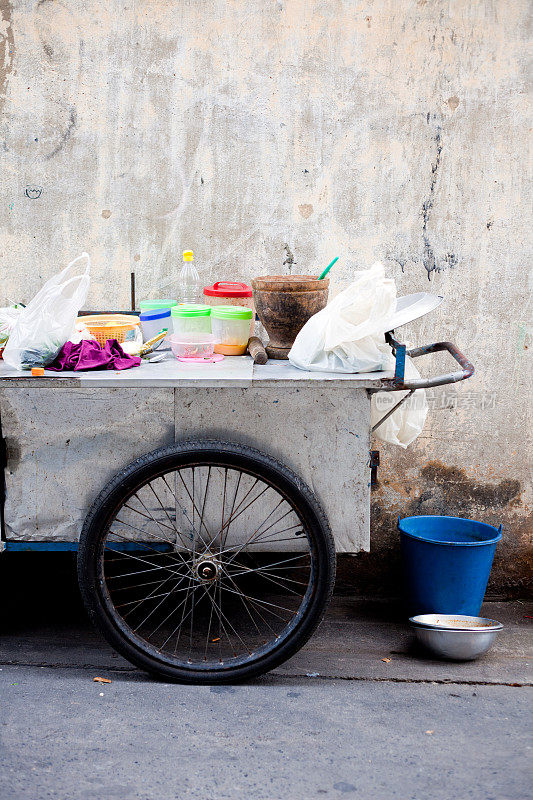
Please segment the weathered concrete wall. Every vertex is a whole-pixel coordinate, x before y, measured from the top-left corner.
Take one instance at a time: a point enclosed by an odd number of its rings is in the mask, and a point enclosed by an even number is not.
[[[395,514],[446,511],[504,524],[506,533],[493,574],[493,590],[523,587],[527,577],[529,462],[531,439],[527,256],[530,251],[526,51],[528,40],[528,0],[375,0],[252,0],[180,2],[158,1],[4,0],[0,54],[1,196],[0,300],[28,300],[46,278],[85,248],[93,258],[92,308],[128,306],[130,270],[136,271],[139,298],[175,292],[181,249],[192,246],[205,282],[286,270],[284,244],[294,253],[297,271],[312,272],[340,253],[332,278],[338,289],[355,269],[382,258],[402,293],[431,289],[447,298],[439,311],[404,332],[416,342],[451,338],[476,364],[476,376],[453,391],[434,392],[431,416],[421,439],[406,453],[383,447],[380,486],[374,496],[374,553],[357,562],[354,581],[362,588],[386,588],[396,572]]]

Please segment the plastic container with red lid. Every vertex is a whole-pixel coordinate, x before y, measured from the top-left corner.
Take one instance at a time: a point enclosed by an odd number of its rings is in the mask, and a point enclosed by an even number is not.
[[[252,298],[252,288],[246,284],[239,282],[220,281],[215,283],[211,286],[205,287],[203,292],[205,296],[220,298]]]
[[[253,300],[252,287],[242,282],[219,281],[210,286],[205,287],[203,291],[205,303],[212,307],[221,305],[228,306],[243,306],[252,309],[252,316],[250,322],[250,336],[254,335],[255,321],[255,308]]]

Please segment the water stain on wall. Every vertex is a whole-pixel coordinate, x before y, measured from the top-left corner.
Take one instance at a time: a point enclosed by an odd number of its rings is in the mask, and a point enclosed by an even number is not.
[[[428,275],[429,280],[433,271],[440,272],[441,268],[437,263],[434,250],[430,240],[429,230],[430,214],[433,208],[435,192],[443,147],[442,140],[442,130],[440,125],[437,125],[436,131],[434,137],[436,148],[436,154],[431,167],[431,175],[429,193],[427,199],[423,202],[422,209],[422,214],[423,224],[422,231],[424,251],[423,252],[423,263]]]
[[[305,219],[309,218],[313,212],[313,206],[310,204],[302,204],[297,207],[301,216]]]
[[[337,587],[340,593],[395,595],[402,594],[402,570],[398,518],[414,515],[449,515],[476,519],[495,525],[503,524],[503,537],[497,548],[487,594],[509,597],[529,595],[533,589],[533,550],[531,542],[533,523],[530,514],[520,514],[521,486],[519,480],[507,479],[493,483],[480,481],[468,476],[465,470],[456,466],[448,466],[438,461],[430,461],[420,469],[417,476],[412,480],[404,479],[394,483],[394,490],[402,489],[402,495],[393,504],[386,495],[391,483],[386,477],[373,493],[371,509],[371,552],[338,557],[338,574]],[[506,522],[514,508],[517,514],[510,532]]]
[[[1,16],[0,31],[0,113],[2,112],[6,97],[8,78],[13,68],[13,60],[15,45],[12,24],[12,6],[9,0],[0,0],[0,12]]]
[[[45,160],[50,160],[60,152],[71,136],[77,121],[77,114],[75,108],[70,108],[69,113],[68,121],[65,129],[61,132],[59,141],[52,151],[45,156]]]
[[[460,102],[458,97],[456,96],[451,96],[447,101],[449,107],[452,112],[456,110]]]
[[[468,477],[464,469],[454,466],[448,466],[438,461],[431,461],[421,469],[420,474],[422,479],[428,487],[420,496],[414,505],[418,509],[430,505],[434,510],[429,513],[456,514],[464,510],[500,509],[507,506],[517,506],[519,502],[521,493],[521,486],[518,480],[506,479],[496,483],[482,483]],[[422,513],[419,509],[416,513]]]

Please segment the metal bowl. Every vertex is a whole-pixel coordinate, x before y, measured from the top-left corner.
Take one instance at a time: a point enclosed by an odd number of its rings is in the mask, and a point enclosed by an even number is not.
[[[485,618],[462,615],[436,614],[426,614],[411,617],[410,622],[419,641],[430,651],[441,658],[459,661],[466,661],[473,660],[484,654],[489,648],[503,625],[497,621]]]

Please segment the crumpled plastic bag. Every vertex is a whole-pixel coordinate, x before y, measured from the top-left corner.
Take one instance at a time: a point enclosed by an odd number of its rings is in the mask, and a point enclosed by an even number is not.
[[[83,253],[59,273],[47,281],[38,293],[20,313],[10,333],[3,355],[5,363],[17,370],[28,370],[34,367],[45,367],[53,361],[61,348],[74,332],[77,316],[86,299],[90,281],[90,259],[87,253]]]
[[[388,443],[395,444],[405,449],[410,444],[419,436],[424,426],[428,411],[428,406],[425,389],[417,389],[412,395],[379,426],[373,434],[377,438]],[[398,391],[392,392],[380,391],[371,395],[371,423],[372,427],[396,405],[401,398],[407,395],[409,391]],[[407,355],[405,366],[405,380],[420,379],[420,374],[413,361]]]
[[[20,313],[24,307],[20,305],[16,304],[12,306],[0,308],[0,349],[5,346],[9,337],[11,331]]]
[[[308,320],[297,336],[288,356],[290,363],[302,369],[316,371],[353,373],[376,371],[386,369],[389,362],[390,348],[385,341],[385,332],[391,328],[387,325],[396,308],[396,288],[394,280],[386,278],[383,265],[377,261],[370,269],[356,272],[352,283],[329,302],[327,306]]]
[[[75,324],[73,332],[70,336],[68,341],[72,342],[73,344],[77,344],[83,341],[87,340],[92,341],[96,341],[96,337],[92,335],[84,322],[80,322],[78,318]]]
[[[392,329],[391,321],[396,308],[396,288],[394,280],[386,278],[384,268],[380,262],[376,262],[370,269],[355,273],[353,282],[328,303],[326,307],[309,319],[299,333],[289,353],[289,361],[298,368],[314,371],[354,373],[395,370],[395,360],[390,347],[385,340],[385,333]],[[428,410],[425,391],[421,389],[417,391],[407,400],[380,426],[376,429],[375,436],[383,441],[405,448],[419,435],[423,428]],[[407,392],[382,392],[372,394],[371,407],[371,425],[376,424]],[[420,374],[411,359],[406,357],[405,379],[420,378]]]

